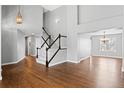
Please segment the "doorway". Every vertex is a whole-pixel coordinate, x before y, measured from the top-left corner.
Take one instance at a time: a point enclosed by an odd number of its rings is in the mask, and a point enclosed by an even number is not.
[[[121,60],[123,56],[122,55],[122,37],[123,29],[121,28],[110,28],[112,29],[107,29],[93,32],[89,33],[81,33],[83,34],[79,33],[78,36],[78,58],[79,60],[84,59],[91,56],[99,56],[106,57],[117,58],[121,58]]]
[[[25,56],[28,56],[28,37],[25,37]]]

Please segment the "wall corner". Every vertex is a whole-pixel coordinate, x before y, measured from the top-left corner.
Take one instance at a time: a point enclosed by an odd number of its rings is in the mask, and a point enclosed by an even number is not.
[[[1,15],[2,9],[1,11],[2,7],[1,9],[2,6],[0,4],[0,80],[2,80],[2,74],[1,76],[2,71],[1,58]]]
[[[2,70],[1,68],[0,71],[0,80],[2,80],[2,74],[1,76]]]
[[[121,71],[124,72],[124,67],[123,68],[122,66]]]

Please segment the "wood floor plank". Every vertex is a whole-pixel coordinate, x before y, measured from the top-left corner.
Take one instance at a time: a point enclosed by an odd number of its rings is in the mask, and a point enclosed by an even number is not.
[[[2,66],[2,73],[3,79],[4,80],[0,81],[0,87],[6,88],[86,88],[105,87],[120,87],[120,88],[124,87],[124,73],[122,72],[121,71],[122,61],[121,59],[117,59],[101,57],[92,57],[92,58],[91,62],[89,58],[77,64],[68,62],[48,68],[45,67],[45,66],[38,63],[37,63],[35,58],[30,56],[27,56],[25,59],[20,62],[16,64]]]

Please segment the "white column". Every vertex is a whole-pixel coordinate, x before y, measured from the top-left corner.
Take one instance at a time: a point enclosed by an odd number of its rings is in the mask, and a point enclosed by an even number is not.
[[[1,8],[1,4],[0,6],[0,80],[2,80],[1,71],[2,73],[1,64],[1,11],[2,13]]]
[[[122,72],[124,72],[124,6],[123,8],[123,20],[122,18],[123,22],[122,21],[123,25],[123,29],[122,38],[122,59],[123,57],[122,64]]]
[[[71,5],[73,6],[67,6],[67,38],[68,36],[67,41],[67,59],[70,63],[71,62],[77,63],[78,62],[77,55],[78,57],[77,52],[77,33],[76,29],[77,23],[77,6],[75,5]]]
[[[123,30],[122,37],[122,59],[123,57],[122,62],[122,72],[124,72],[124,26],[123,26]],[[123,17],[123,25],[124,25],[124,15]],[[123,10],[123,12],[124,12],[124,11]]]

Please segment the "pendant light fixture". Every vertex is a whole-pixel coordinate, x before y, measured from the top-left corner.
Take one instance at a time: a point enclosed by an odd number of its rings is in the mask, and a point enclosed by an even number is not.
[[[22,24],[22,16],[20,10],[20,4],[18,7],[18,12],[16,18],[16,23],[18,24]]]
[[[105,45],[106,43],[107,42],[109,41],[109,38],[106,38],[106,35],[104,31],[103,39],[102,37],[101,41],[104,42]]]

